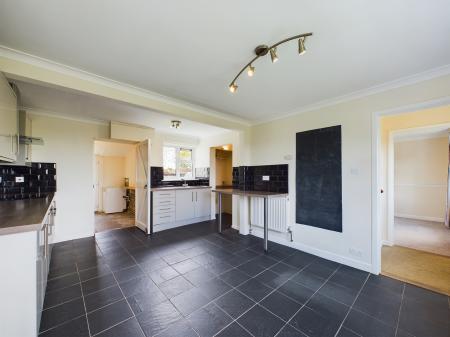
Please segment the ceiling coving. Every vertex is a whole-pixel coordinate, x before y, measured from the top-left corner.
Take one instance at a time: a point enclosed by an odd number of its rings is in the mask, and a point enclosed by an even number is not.
[[[273,46],[261,45],[257,46],[254,51],[255,51],[256,56],[241,69],[235,77],[229,86],[230,92],[235,93],[238,87],[236,82],[240,75],[246,70],[249,77],[253,76],[255,72],[255,68],[253,64],[257,59],[270,53],[272,64],[278,61],[277,51],[277,47],[282,44],[293,40],[298,39],[298,54],[302,55],[306,52],[305,41],[308,36],[314,35],[310,32],[297,35],[284,39],[272,45]]]

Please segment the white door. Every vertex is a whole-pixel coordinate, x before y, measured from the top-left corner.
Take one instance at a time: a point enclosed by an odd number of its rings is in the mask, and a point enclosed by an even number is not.
[[[195,191],[191,189],[185,190],[176,190],[176,201],[175,206],[176,204],[176,221],[186,220],[187,219],[191,219],[195,217]]]
[[[150,191],[151,187],[150,180],[150,140],[146,140],[136,145],[136,176],[135,197],[136,201],[135,208],[135,225],[148,234],[150,234],[150,225],[151,227],[150,218]]]
[[[18,121],[17,102],[16,97],[7,80],[1,72],[0,74],[0,146],[0,160],[11,162],[15,161],[17,157],[18,145]]]
[[[199,190],[195,190],[195,199],[196,203],[195,212],[196,212],[195,217],[201,217],[210,216],[211,208],[211,193],[210,189],[197,189]]]

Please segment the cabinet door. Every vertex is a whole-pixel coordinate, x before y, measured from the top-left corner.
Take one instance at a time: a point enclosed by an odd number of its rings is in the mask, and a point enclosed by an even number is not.
[[[195,193],[193,189],[189,189],[187,190],[176,190],[176,221],[191,219],[195,217]]]
[[[0,150],[0,160],[11,162],[16,160],[17,156],[16,156],[18,149],[18,123],[17,104],[17,100],[15,95],[6,79],[2,73],[0,73]]]
[[[211,193],[210,189],[197,189],[199,190],[195,190],[195,199],[196,203],[195,212],[195,217],[201,217],[210,216],[211,212]]]

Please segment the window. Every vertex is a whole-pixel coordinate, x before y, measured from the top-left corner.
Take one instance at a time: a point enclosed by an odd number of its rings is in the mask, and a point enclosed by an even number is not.
[[[193,179],[193,160],[192,149],[174,146],[163,146],[163,163],[164,179],[170,180],[171,179]]]

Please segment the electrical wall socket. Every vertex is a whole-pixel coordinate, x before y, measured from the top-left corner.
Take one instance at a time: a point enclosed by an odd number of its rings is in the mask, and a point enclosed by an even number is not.
[[[270,176],[264,175],[266,176],[262,176],[262,180],[265,181],[270,181]]]
[[[15,177],[15,181],[16,183],[20,183],[24,182],[24,177]]]

